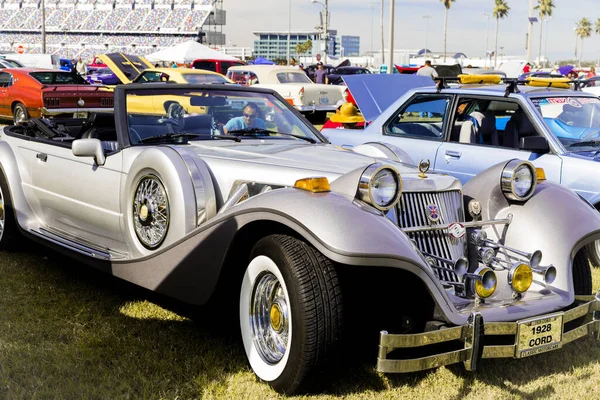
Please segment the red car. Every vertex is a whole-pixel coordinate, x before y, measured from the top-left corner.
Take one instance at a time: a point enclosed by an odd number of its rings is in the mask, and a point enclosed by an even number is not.
[[[76,74],[66,71],[29,68],[6,68],[0,70],[0,117],[12,119],[14,123],[20,123],[30,118],[35,118],[55,116],[69,116],[86,117],[88,112],[112,112],[114,104],[114,95],[111,90],[103,86],[91,85],[83,78]]]
[[[86,74],[90,74],[94,73],[97,69],[102,68],[106,68],[107,66],[106,64],[102,62],[100,56],[96,56],[91,63],[86,66]]]

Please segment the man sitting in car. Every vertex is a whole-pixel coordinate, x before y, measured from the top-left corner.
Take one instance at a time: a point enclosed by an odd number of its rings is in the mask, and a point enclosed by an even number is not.
[[[264,121],[258,117],[259,115],[259,110],[258,106],[254,103],[249,102],[246,106],[243,111],[243,115],[239,117],[233,118],[227,122],[223,129],[225,134],[229,134],[238,131],[243,131],[243,130],[256,128],[257,129],[266,129],[266,125]]]

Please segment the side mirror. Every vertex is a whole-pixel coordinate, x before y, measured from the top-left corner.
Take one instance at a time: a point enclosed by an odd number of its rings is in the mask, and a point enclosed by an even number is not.
[[[79,139],[72,142],[72,151],[75,156],[82,157],[93,157],[97,165],[101,166],[105,164],[106,158],[100,140],[96,139]]]
[[[541,136],[529,136],[520,138],[519,149],[524,150],[531,151],[537,153],[549,153],[550,149],[548,142],[546,138]]]

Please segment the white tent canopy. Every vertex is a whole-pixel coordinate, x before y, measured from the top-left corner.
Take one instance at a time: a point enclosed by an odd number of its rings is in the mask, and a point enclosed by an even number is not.
[[[230,56],[212,49],[193,40],[190,40],[145,56],[146,59],[151,62],[165,62],[190,63],[197,59],[237,60],[240,61],[237,57]]]

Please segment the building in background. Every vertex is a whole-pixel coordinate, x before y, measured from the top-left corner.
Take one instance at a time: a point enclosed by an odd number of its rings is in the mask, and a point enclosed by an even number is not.
[[[341,35],[341,44],[340,53],[341,57],[357,57],[361,55],[360,48],[360,36]]]
[[[254,42],[254,56],[258,57],[262,57],[273,60],[280,59],[286,59],[288,54],[288,31],[257,31],[252,33],[258,37]],[[289,53],[292,57],[307,56],[315,56],[316,54],[324,52],[324,44],[319,38],[320,32],[315,30],[313,31],[292,31],[290,34],[290,49]],[[337,37],[337,30],[328,30],[329,34],[328,55],[332,56],[336,56],[340,54],[340,44]],[[310,52],[303,54],[297,54],[295,49],[298,44],[303,44],[309,40],[311,41],[313,46]]]

